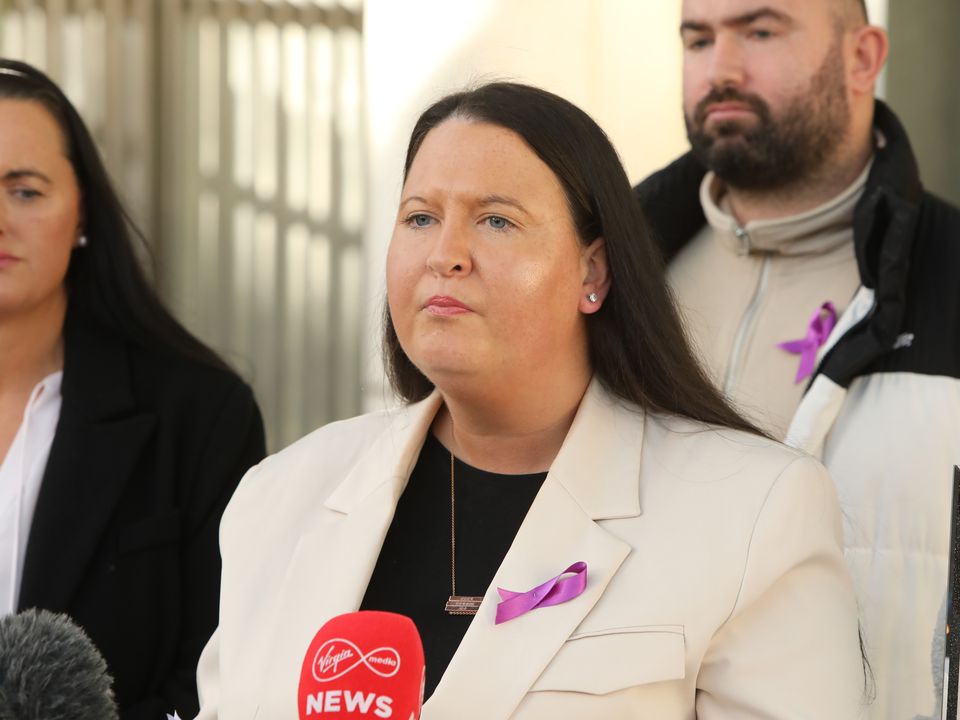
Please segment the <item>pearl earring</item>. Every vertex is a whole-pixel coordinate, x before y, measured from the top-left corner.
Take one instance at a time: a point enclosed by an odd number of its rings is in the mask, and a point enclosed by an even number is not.
[[[77,240],[77,247],[86,247],[88,244],[88,239],[85,234],[81,234]]]
[[[598,301],[598,297],[597,293],[593,292],[592,292],[586,296],[588,297],[587,298],[590,303],[595,303]]]

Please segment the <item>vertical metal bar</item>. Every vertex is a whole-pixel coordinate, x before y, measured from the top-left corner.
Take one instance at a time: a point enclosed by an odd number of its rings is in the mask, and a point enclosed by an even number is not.
[[[23,46],[23,54],[26,61],[41,68],[45,68],[46,58],[46,17],[41,10],[31,3],[22,3],[25,21],[25,40]]]
[[[274,100],[275,190],[274,215],[276,219],[275,271],[274,275],[275,301],[272,312],[275,331],[273,351],[271,361],[276,400],[277,419],[275,433],[278,444],[285,444],[284,431],[287,427],[286,418],[291,409],[287,401],[289,397],[284,391],[286,384],[298,384],[298,379],[285,372],[287,365],[285,360],[289,351],[288,344],[292,337],[287,321],[292,311],[292,304],[287,283],[289,265],[286,259],[292,248],[290,237],[291,226],[288,199],[289,195],[288,179],[289,111],[287,74],[290,70],[287,60],[287,35],[283,24],[277,22],[273,27],[277,39],[274,49],[277,68],[277,85]]]
[[[196,70],[201,50],[199,46],[199,20],[207,10],[207,3],[190,2],[182,13],[183,41],[180,54],[168,68],[175,73],[174,85],[180,109],[181,138],[183,155],[177,191],[181,201],[179,208],[184,222],[183,235],[177,237],[178,253],[177,273],[181,276],[181,301],[185,317],[190,323],[193,330],[199,333],[203,325],[204,309],[200,300],[200,286],[202,282],[198,272],[198,241],[200,177],[196,160],[198,149],[198,102],[199,90]]]
[[[326,230],[314,236],[313,248],[312,287],[313,300],[311,307],[316,318],[311,326],[314,336],[313,360],[319,366],[329,369],[325,376],[316,378],[316,406],[311,413],[312,424],[319,424],[333,416],[335,379],[337,375],[335,351],[337,343],[335,320],[336,304],[332,287],[335,265],[337,260],[335,235],[337,231],[333,214],[333,189],[337,181],[333,159],[335,141],[334,132],[335,105],[333,101],[334,78],[336,71],[334,60],[334,45],[335,31],[328,27],[313,29],[313,54],[310,65],[314,73],[313,88],[316,94],[313,110],[311,141],[311,194],[310,203],[312,220]]]
[[[64,0],[48,0],[46,10],[46,67],[48,74],[59,82],[62,76],[64,39],[63,34],[63,21],[66,11]]]
[[[183,54],[183,4],[179,0],[157,3],[159,40],[154,48],[153,87],[157,88],[158,97],[154,109],[156,120],[154,139],[156,204],[157,210],[153,245],[157,271],[157,281],[160,292],[175,311],[180,309],[176,243],[186,237],[180,198],[180,180],[186,170],[182,161],[185,156],[182,119],[181,89],[178,70]]]
[[[209,183],[216,176],[219,165],[219,143],[218,130],[221,120],[218,104],[220,78],[219,73],[219,38],[220,23],[207,5],[197,6],[197,66],[192,69],[197,78],[197,90],[195,112],[197,131],[196,161],[192,170],[197,176],[198,224],[194,231],[198,257],[197,275],[199,283],[197,292],[199,321],[198,325],[207,340],[219,346],[223,339],[222,326],[218,321],[219,311],[222,306],[222,282],[220,270],[220,247],[224,244],[220,231],[220,209],[223,203],[217,188]]]
[[[223,192],[224,188],[232,187],[234,175],[234,154],[235,140],[233,119],[236,106],[229,84],[230,61],[227,8],[221,3],[217,20],[219,37],[217,57],[210,60],[216,63],[218,74],[218,104],[220,109],[218,121],[218,161],[217,172],[214,178],[219,188],[218,193],[220,199],[218,224],[220,231],[219,259],[221,271],[218,305],[218,315],[221,347],[235,350],[236,339],[229,331],[234,326],[236,310],[230,300],[235,291],[236,279],[230,270],[235,266],[234,247],[235,228],[234,223],[234,199]],[[210,16],[215,15],[208,11]]]
[[[15,58],[22,55],[21,49],[23,33],[23,20],[22,13],[15,4],[7,2],[3,10],[3,22],[0,26],[0,52],[5,57]]]
[[[194,330],[198,327],[196,259],[197,212],[196,153],[196,83],[195,79],[197,32],[196,2],[188,6],[180,0],[172,0],[163,4],[164,48],[161,55],[159,72],[161,77],[161,118],[158,124],[158,144],[162,148],[159,160],[163,179],[160,229],[162,284],[181,320]]]
[[[128,121],[127,128],[131,136],[130,143],[139,161],[136,166],[139,210],[141,214],[140,220],[152,255],[158,244],[159,179],[157,165],[160,145],[157,141],[157,108],[159,97],[154,82],[157,72],[157,42],[160,32],[160,10],[149,0],[127,0],[130,6],[124,10],[127,19],[127,32],[125,37],[126,55],[137,55],[136,75],[129,75],[124,86],[124,95],[129,103],[135,102],[138,108],[137,112],[128,116],[133,122]],[[150,269],[156,273],[156,265],[152,264]]]
[[[104,156],[105,164],[113,176],[116,159],[107,143],[106,88],[110,81],[106,74],[103,55],[106,43],[103,34],[103,15],[95,0],[78,0],[76,13],[80,30],[79,34],[81,59],[76,74],[78,79],[77,86],[81,93],[79,100],[81,113],[91,130]]]
[[[329,319],[332,312],[330,299],[327,293],[330,262],[328,234],[315,231],[311,235],[308,251],[306,326],[306,341],[305,346],[307,373],[305,381],[309,403],[304,409],[303,427],[308,428],[319,425],[328,418],[333,371],[329,347],[334,343],[330,332]],[[307,187],[306,208],[311,225],[315,228],[325,226],[320,195],[329,183],[320,181],[322,172],[329,168],[318,160],[319,152],[329,146],[321,121],[320,103],[329,96],[321,91],[321,84],[331,71],[330,64],[322,61],[321,51],[329,46],[329,33],[327,29],[314,26],[308,29],[306,48],[306,121],[309,127],[307,135]],[[327,372],[309,372],[316,368],[329,368]]]
[[[231,216],[231,233],[228,240],[232,245],[233,262],[230,268],[232,280],[231,307],[231,334],[233,349],[251,357],[250,322],[252,300],[251,261],[253,210],[248,193],[252,187],[254,172],[251,158],[254,133],[250,130],[253,119],[253,104],[250,99],[252,91],[249,82],[241,84],[243,79],[253,79],[252,59],[253,49],[249,26],[234,14],[236,9],[232,3],[224,2],[221,7],[221,20],[229,27],[225,73],[230,86],[224,89],[229,93],[230,103],[224,122],[231,124],[232,142],[227,150],[229,174],[222,175],[221,192],[227,193]]]
[[[101,61],[99,69],[104,73],[105,89],[103,118],[105,131],[102,138],[104,152],[116,177],[122,177],[125,159],[123,137],[124,119],[122,90],[124,83],[124,74],[127,64],[123,60],[122,32],[124,23],[123,0],[101,0],[102,29],[105,35],[105,43],[101,48],[92,43],[87,52],[92,54],[96,53]],[[91,82],[97,82],[96,78],[91,78]]]
[[[289,421],[288,438],[308,427],[307,407],[313,400],[313,379],[323,375],[316,372],[308,356],[309,317],[311,310],[309,302],[308,265],[311,240],[309,230],[305,226],[302,252],[298,246],[298,256],[294,261],[299,263],[294,287],[297,294],[295,302],[296,314],[291,320],[291,333],[295,336],[297,360],[287,375],[294,377],[299,393],[293,397],[287,411]],[[299,56],[290,58],[304,70],[300,76],[300,112],[296,154],[296,161],[299,165],[297,180],[305,185],[298,190],[299,198],[298,209],[302,214],[308,208],[310,183],[309,164],[309,122],[312,94],[311,81],[313,69],[310,63],[310,28],[305,21],[300,27]]]
[[[276,211],[278,194],[277,177],[278,114],[277,105],[279,90],[274,67],[277,61],[277,30],[268,17],[263,4],[253,5],[258,11],[252,21],[254,28],[256,67],[254,72],[257,109],[257,148],[254,182],[259,211],[256,225],[254,293],[255,297],[253,320],[258,340],[256,354],[260,384],[265,396],[261,406],[270,423],[269,440],[274,443],[280,415],[279,380],[277,366],[277,350],[280,340],[275,315],[277,304],[277,262],[281,223]]]
[[[338,29],[332,32],[333,50],[331,100],[332,106],[331,141],[331,190],[330,223],[337,231],[332,240],[332,272],[329,291],[331,298],[344,297],[346,251],[343,234],[344,162],[340,129],[344,120],[344,109],[342,101],[343,58],[341,38],[344,30]],[[339,414],[344,404],[343,393],[344,378],[351,372],[346,361],[342,340],[348,331],[345,322],[346,307],[342,304],[330,304],[338,310],[331,315],[331,331],[337,342],[332,345],[333,354],[331,366],[339,381],[333,386],[331,414]]]

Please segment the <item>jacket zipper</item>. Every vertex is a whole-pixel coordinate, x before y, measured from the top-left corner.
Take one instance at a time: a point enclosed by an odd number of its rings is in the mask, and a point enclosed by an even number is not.
[[[727,370],[724,377],[723,390],[725,396],[729,398],[739,374],[746,348],[747,338],[755,320],[759,306],[764,298],[767,288],[771,256],[766,254],[762,262],[759,278],[752,297],[740,321],[728,362]],[[750,254],[750,238],[746,230],[738,226],[734,231],[736,236],[742,243],[741,254]]]

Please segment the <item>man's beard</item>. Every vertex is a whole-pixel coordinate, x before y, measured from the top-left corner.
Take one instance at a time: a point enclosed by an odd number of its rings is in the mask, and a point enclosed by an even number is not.
[[[757,95],[743,94],[732,88],[714,89],[697,104],[692,119],[685,114],[688,138],[696,157],[731,187],[747,190],[774,190],[814,179],[846,135],[850,114],[843,71],[842,43],[839,37],[810,81],[808,89],[790,101],[778,118],[774,118],[767,103]],[[754,126],[745,130],[738,121],[716,122],[710,130],[706,130],[707,107],[712,104],[731,101],[745,104],[757,115]]]

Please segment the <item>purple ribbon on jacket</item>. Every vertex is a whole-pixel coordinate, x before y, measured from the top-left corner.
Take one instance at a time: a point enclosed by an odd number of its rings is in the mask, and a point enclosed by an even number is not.
[[[835,307],[831,302],[825,302],[814,313],[808,325],[806,336],[801,339],[780,343],[776,346],[793,354],[799,354],[801,358],[794,384],[799,383],[812,375],[815,367],[818,350],[824,345],[836,324],[837,314]]]
[[[495,623],[500,624],[520,616],[536,608],[556,605],[573,599],[584,592],[587,581],[587,564],[581,560],[570,566],[559,575],[526,592],[518,592],[497,588],[502,601],[497,606]]]

